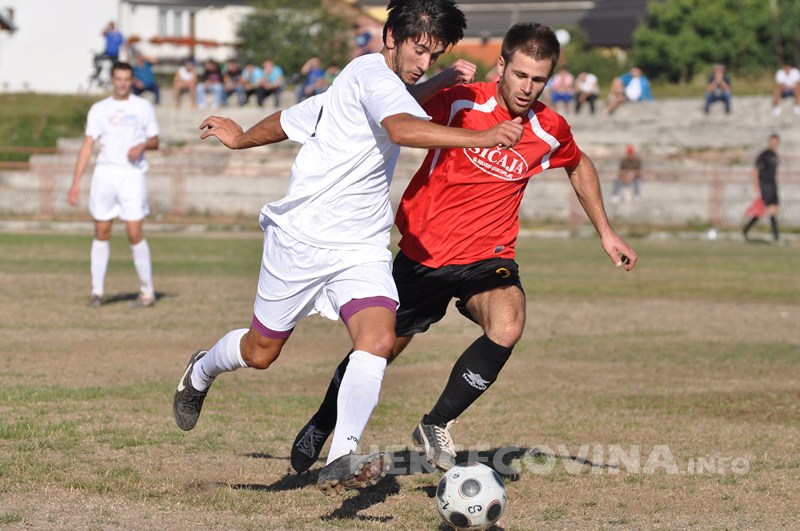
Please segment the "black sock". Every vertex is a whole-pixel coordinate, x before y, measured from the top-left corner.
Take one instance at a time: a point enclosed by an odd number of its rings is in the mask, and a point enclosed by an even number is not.
[[[495,343],[483,335],[467,348],[457,361],[452,370],[447,385],[432,410],[425,418],[424,423],[443,426],[451,420],[455,419],[491,386],[511,354],[513,348],[507,348]]]
[[[770,222],[772,231],[775,241],[779,241],[779,234],[777,218],[774,216],[770,216]]]
[[[747,224],[743,229],[744,234],[746,235],[749,231],[757,222],[759,218],[760,217],[753,217]]]
[[[339,388],[353,350],[351,350],[337,367],[335,371],[323,401],[318,410],[313,417],[317,428],[323,431],[332,431],[335,426],[337,418],[337,401]]]

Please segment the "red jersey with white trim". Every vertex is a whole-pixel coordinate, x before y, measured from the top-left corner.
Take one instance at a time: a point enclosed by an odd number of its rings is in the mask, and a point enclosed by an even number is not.
[[[519,227],[519,209],[525,187],[532,176],[550,168],[577,166],[582,157],[565,118],[537,101],[527,116],[523,118],[524,133],[520,142],[512,149],[492,148],[457,148],[430,150],[405,192],[396,216],[396,223],[402,236],[399,246],[406,256],[426,266],[436,268],[446,265],[468,264],[491,258],[513,258]],[[476,130],[485,130],[512,117],[496,101],[497,83],[475,83],[456,86],[440,92],[423,107],[435,123]]]

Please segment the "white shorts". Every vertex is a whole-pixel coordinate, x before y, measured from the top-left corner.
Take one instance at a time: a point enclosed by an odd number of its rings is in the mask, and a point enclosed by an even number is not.
[[[149,214],[149,210],[144,172],[137,170],[125,170],[96,166],[92,178],[89,202],[89,210],[93,218],[98,221],[108,221],[118,217],[124,221],[136,221],[141,220]]]
[[[345,250],[317,248],[298,241],[270,222],[264,220],[264,248],[254,309],[254,316],[262,325],[275,332],[291,331],[303,317],[316,313],[333,320],[338,320],[341,307],[352,300],[373,297],[385,297],[397,302],[399,298],[391,273],[391,254],[387,249]]]

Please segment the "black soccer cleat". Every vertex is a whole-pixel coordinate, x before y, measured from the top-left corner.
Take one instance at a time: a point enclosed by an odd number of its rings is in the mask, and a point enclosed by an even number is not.
[[[333,497],[343,494],[346,490],[363,488],[374,485],[386,474],[390,466],[390,455],[385,452],[377,452],[366,456],[351,453],[338,458],[323,468],[318,477],[317,486],[325,495]]]
[[[192,386],[191,379],[192,370],[196,362],[208,353],[204,350],[199,350],[191,355],[189,362],[182,377],[178,384],[173,403],[173,410],[176,423],[179,428],[185,431],[193,429],[199,418],[203,404],[209,390],[199,391]]]
[[[321,453],[323,446],[333,430],[322,430],[317,427],[314,416],[311,418],[298,434],[291,448],[291,465],[293,469],[299,473],[307,471],[318,459]]]

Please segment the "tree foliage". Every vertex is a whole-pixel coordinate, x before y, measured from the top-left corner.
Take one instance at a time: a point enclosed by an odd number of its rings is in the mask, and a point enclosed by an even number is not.
[[[800,6],[796,0],[664,0],[649,4],[649,21],[637,29],[634,35],[633,59],[651,77],[674,81],[687,81],[713,63],[725,63],[732,69],[741,73],[752,73],[766,68],[773,69],[784,61],[795,62],[800,56]]]
[[[316,55],[320,58],[324,67],[330,64],[336,64],[342,67],[349,61],[352,47],[352,20],[342,15],[324,8],[319,0],[257,0],[254,4],[255,10],[240,23],[237,32],[240,41],[242,59],[260,64],[264,59],[269,58],[282,67],[288,77],[299,72],[302,65],[308,58]]]

